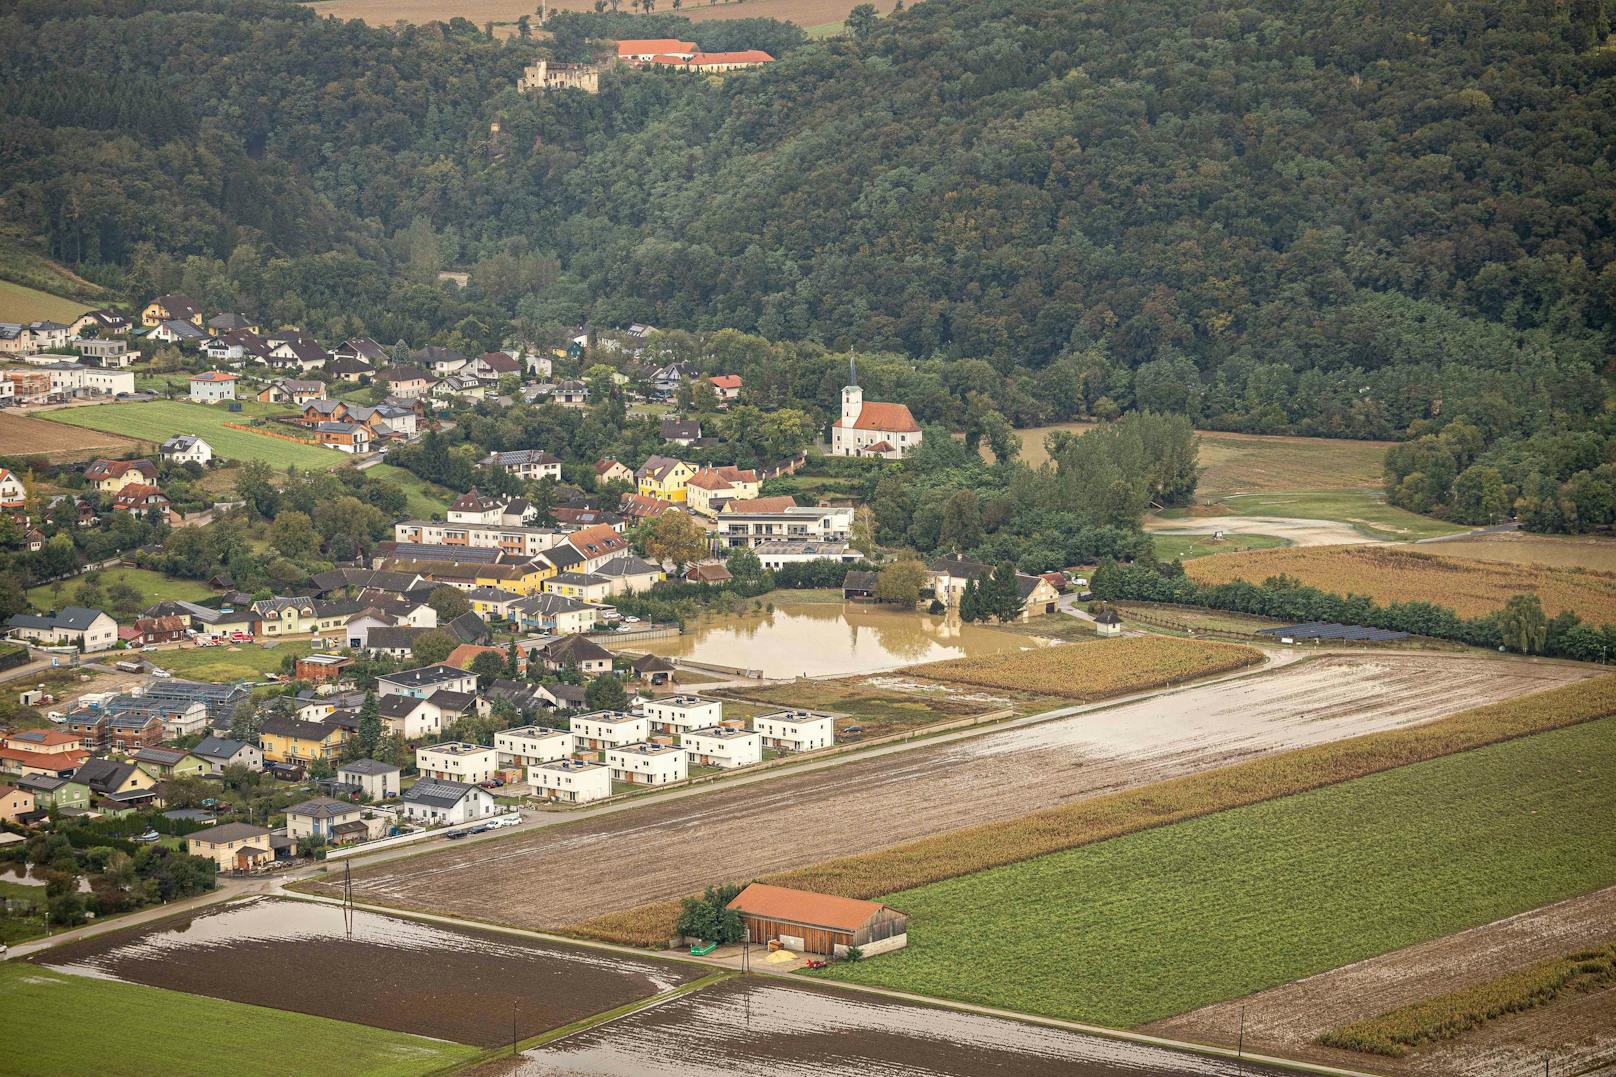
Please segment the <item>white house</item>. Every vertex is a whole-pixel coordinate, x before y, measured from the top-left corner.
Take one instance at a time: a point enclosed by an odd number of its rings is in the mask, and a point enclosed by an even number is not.
[[[25,485],[13,472],[5,468],[0,468],[0,508],[9,509],[20,509],[25,505],[27,493]]]
[[[221,774],[226,766],[240,766],[255,772],[263,769],[262,751],[257,744],[209,735],[190,750],[192,755],[204,761],[208,767],[208,773]]]
[[[784,710],[756,716],[752,720],[753,730],[759,734],[764,748],[795,752],[803,752],[831,746],[834,742],[834,717],[828,714],[803,710]]]
[[[210,445],[199,436],[190,434],[174,435],[161,445],[161,458],[173,463],[195,463],[205,467],[213,458],[214,453]]]
[[[113,647],[117,644],[118,625],[111,616],[98,609],[69,606],[57,613],[44,615],[16,614],[7,623],[13,637],[46,645],[80,645],[85,652],[103,651]]]
[[[483,466],[501,469],[521,480],[537,481],[547,477],[559,481],[561,477],[561,460],[553,454],[538,448],[490,453],[481,462]]]
[[[497,809],[493,795],[475,785],[423,777],[402,794],[400,810],[407,820],[428,825],[455,825],[494,815]]]
[[[532,725],[499,731],[495,735],[495,746],[498,765],[502,768],[519,766],[532,767],[545,763],[567,759],[573,754],[573,735],[569,732],[542,726]]]
[[[416,753],[416,765],[419,772],[425,777],[454,782],[466,782],[474,784],[492,780],[497,770],[497,757],[495,749],[479,745],[461,742],[448,742],[439,745],[417,748]]]
[[[733,769],[759,763],[762,757],[761,736],[755,732],[727,726],[715,726],[687,732],[681,735],[681,744],[691,766],[716,766],[723,769]]]
[[[595,711],[573,718],[569,724],[574,738],[574,751],[599,751],[646,740],[649,736],[649,720],[643,715],[609,711]]]
[[[430,700],[408,695],[391,694],[378,697],[377,703],[378,713],[386,732],[409,742],[440,735],[443,728],[442,709]]]
[[[602,764],[562,759],[531,766],[527,770],[527,780],[537,796],[543,799],[572,803],[582,803],[610,796],[612,792],[612,778],[610,769]]]
[[[402,671],[378,677],[376,690],[379,697],[395,694],[409,695],[418,698],[428,698],[438,690],[471,693],[476,693],[476,676],[466,671],[450,666],[440,664]]]
[[[631,784],[658,785],[684,780],[687,776],[686,753],[677,746],[637,742],[611,748],[606,753],[606,761],[612,780]]]
[[[693,695],[679,695],[653,699],[641,699],[635,709],[648,718],[652,735],[679,735],[689,731],[718,725],[722,720],[722,706],[720,702]]]
[[[196,402],[211,403],[236,400],[237,383],[240,377],[233,373],[213,370],[191,376],[189,380],[190,399]]]
[[[329,842],[334,838],[333,830],[337,825],[360,819],[362,812],[357,804],[321,796],[286,808],[288,836],[299,839],[317,835]]]
[[[359,759],[340,765],[336,775],[339,781],[359,786],[365,795],[376,802],[399,795],[401,768],[397,765],[372,759]]]
[[[611,594],[627,593],[633,594],[648,590],[657,583],[667,579],[666,572],[660,567],[631,554],[623,554],[606,561],[595,569],[593,575],[610,580]]]

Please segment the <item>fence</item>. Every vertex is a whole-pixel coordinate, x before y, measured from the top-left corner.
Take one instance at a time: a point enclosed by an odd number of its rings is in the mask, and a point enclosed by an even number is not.
[[[1153,627],[1189,634],[1202,638],[1244,643],[1257,642],[1274,642],[1273,637],[1260,635],[1254,632],[1242,632],[1234,630],[1200,627],[1162,615],[1157,609],[1130,607],[1125,613],[1126,619]]]
[[[265,436],[311,446],[320,447],[320,443],[314,440],[271,431],[261,427],[235,423],[226,421],[220,424],[225,427],[259,434]]]
[[[343,859],[469,829],[514,816],[520,822],[520,812],[505,812],[497,815],[440,828],[426,829],[352,845],[327,848],[326,860]]]

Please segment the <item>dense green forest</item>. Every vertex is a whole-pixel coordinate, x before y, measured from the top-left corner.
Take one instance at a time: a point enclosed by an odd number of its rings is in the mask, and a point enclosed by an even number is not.
[[[5,226],[92,278],[138,295],[172,286],[318,332],[476,347],[582,320],[751,331],[769,339],[918,360],[949,392],[916,409],[958,427],[971,391],[1016,425],[1141,409],[1179,413],[1215,429],[1414,439],[1389,470],[1394,501],[1475,521],[1520,512],[1545,530],[1616,522],[1604,413],[1616,315],[1616,80],[1609,0],[1302,0],[925,0],[855,36],[814,43],[760,22],[750,31],[782,58],[768,68],[723,78],[631,71],[609,74],[600,94],[517,95],[521,67],[543,53],[578,59],[591,38],[629,31],[685,33],[677,16],[566,16],[554,41],[490,41],[467,21],[395,30],[338,23],[279,0],[20,0],[0,15],[0,34],[27,43],[0,77],[0,212]],[[705,47],[741,47],[743,32],[689,26]],[[470,268],[466,290],[439,288],[436,271]]]

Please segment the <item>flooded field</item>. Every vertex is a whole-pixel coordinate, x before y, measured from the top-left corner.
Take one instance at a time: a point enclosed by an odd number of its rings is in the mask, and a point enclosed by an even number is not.
[[[722,1075],[788,1073],[832,1077],[977,1077],[1038,1077],[1056,1073],[1071,1077],[1118,1077],[1140,1075],[1222,1075],[1236,1072],[1233,1063],[1008,1020],[764,980],[736,978],[525,1053],[518,1077],[561,1077],[565,1075],[711,1077]],[[1247,1065],[1243,1072],[1258,1075],[1277,1072]]]
[[[1045,644],[1039,639],[928,615],[869,605],[831,603],[779,604],[770,612],[709,619],[692,623],[683,635],[634,645],[635,650],[728,666],[760,669],[770,679],[829,676],[880,671],[922,662],[1034,648]]]
[[[513,1030],[523,1038],[699,978],[704,970],[689,964],[627,957],[591,949],[559,946],[357,911],[350,937],[340,907],[262,897],[204,911],[182,919],[116,933],[55,949],[35,960],[60,971],[147,985],[309,1014],[481,1046],[511,1043]]]

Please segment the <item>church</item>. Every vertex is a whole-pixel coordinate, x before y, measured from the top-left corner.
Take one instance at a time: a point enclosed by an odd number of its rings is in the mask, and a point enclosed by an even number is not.
[[[901,459],[922,442],[923,433],[906,405],[886,402],[864,402],[862,389],[857,385],[856,372],[850,360],[850,384],[843,388],[841,396],[841,415],[831,428],[831,454],[839,456],[857,456]]]

